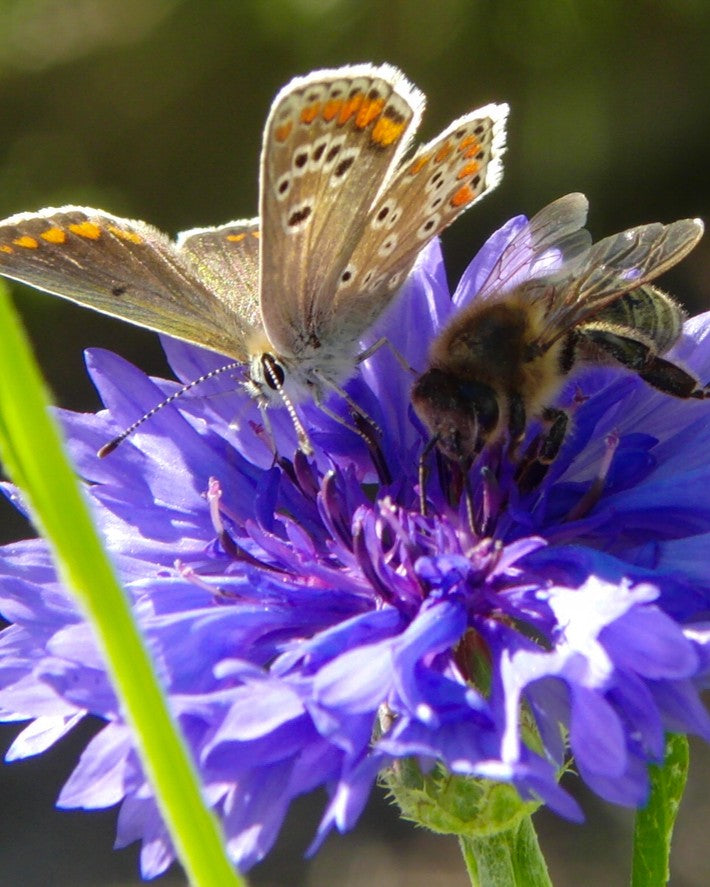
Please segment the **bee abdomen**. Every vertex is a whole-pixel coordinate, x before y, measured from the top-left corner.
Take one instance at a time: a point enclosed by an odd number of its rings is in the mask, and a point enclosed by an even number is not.
[[[684,314],[680,307],[672,298],[656,287],[646,285],[626,293],[596,314],[592,327],[609,329],[618,335],[643,342],[651,353],[661,354],[669,350],[679,337],[681,333]]]

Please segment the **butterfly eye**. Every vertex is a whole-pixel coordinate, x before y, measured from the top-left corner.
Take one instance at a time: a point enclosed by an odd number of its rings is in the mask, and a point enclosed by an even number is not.
[[[279,390],[282,388],[285,378],[284,368],[279,364],[271,354],[264,353],[261,358],[264,379],[267,385],[273,390]]]

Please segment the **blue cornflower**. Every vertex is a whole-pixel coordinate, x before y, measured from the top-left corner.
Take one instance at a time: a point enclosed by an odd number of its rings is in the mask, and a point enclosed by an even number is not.
[[[573,377],[562,398],[574,413],[573,430],[540,488],[521,496],[504,470],[496,480],[475,471],[473,496],[487,534],[472,529],[465,502],[453,506],[441,478],[428,478],[429,513],[419,511],[418,460],[426,436],[409,403],[411,377],[386,347],[369,359],[347,389],[381,430],[380,453],[374,461],[363,439],[311,405],[303,410],[316,453],[310,460],[295,451],[295,435],[285,411],[274,411],[268,434],[251,400],[239,390],[183,399],[161,411],[104,461],[94,454],[112,435],[178,386],[152,379],[111,352],[91,351],[87,366],[107,408],[97,415],[61,414],[78,472],[85,479],[97,521],[156,661],[171,704],[200,769],[206,796],[222,820],[231,856],[244,869],[262,858],[273,844],[292,798],[323,785],[331,794],[313,848],[333,826],[343,831],[355,824],[379,772],[401,758],[415,756],[425,768],[438,761],[451,772],[511,783],[525,799],[539,799],[566,817],[579,820],[582,811],[557,782],[568,744],[582,778],[603,798],[626,805],[642,804],[648,789],[646,764],[663,756],[664,731],[694,732],[710,740],[710,720],[698,698],[708,676],[710,578],[704,564],[709,535],[710,405],[665,397],[625,371],[599,368]],[[142,840],[142,872],[148,878],[165,870],[175,855],[88,625],[56,577],[44,541],[26,539],[0,551],[0,613],[13,624],[0,635],[0,717],[31,721],[8,751],[11,761],[44,751],[89,713],[106,720],[61,792],[58,806],[96,808],[119,804],[117,846]],[[460,305],[465,304],[525,219],[519,216],[493,235],[470,266],[451,300],[437,243],[427,249],[399,300],[377,329],[420,371],[425,365],[428,342]],[[703,379],[710,378],[709,315],[690,320],[674,355]],[[220,357],[168,339],[165,348],[178,378],[188,381],[220,364]],[[281,456],[274,465],[270,433]],[[329,404],[346,417],[342,401]],[[6,493],[22,508],[13,487]]]

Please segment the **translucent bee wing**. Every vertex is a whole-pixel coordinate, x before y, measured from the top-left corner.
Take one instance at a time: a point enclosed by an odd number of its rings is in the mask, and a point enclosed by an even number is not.
[[[36,214],[19,214],[0,221],[0,274],[138,325],[198,344],[241,360],[247,359],[244,344],[247,324],[211,291],[172,241],[158,230],[142,222],[115,217],[98,210],[73,206],[45,209]]]
[[[260,227],[259,218],[247,220],[240,220],[216,227],[192,229],[181,233],[177,236],[177,249],[191,265],[197,275],[228,308],[243,321],[252,326],[259,326],[261,322],[259,299],[259,269]]]
[[[583,227],[586,223],[588,208],[587,198],[582,193],[571,193],[552,202],[541,210],[523,227],[515,235],[503,251],[475,295],[475,301],[501,298],[518,286],[533,278],[548,276],[560,267],[567,267],[588,251],[592,242],[589,232]]]
[[[702,237],[704,226],[700,219],[685,219],[666,225],[654,223],[630,229],[603,239],[592,246],[581,261],[572,264],[567,270],[567,281],[553,280],[530,284],[530,298],[546,301],[545,315],[548,333],[538,343],[544,348],[576,326],[592,317],[626,293],[651,281],[685,257]]]
[[[364,331],[387,306],[405,280],[422,248],[478,199],[496,187],[502,175],[502,157],[505,146],[505,125],[509,109],[506,104],[486,106],[453,121],[441,134],[418,150],[412,159],[404,162],[378,199],[371,211],[361,238],[337,282],[331,324],[341,326],[345,321],[354,338],[359,338]]]
[[[362,234],[369,211],[419,123],[425,97],[391,66],[360,65],[316,72],[292,81],[277,95],[267,121],[262,152],[260,216],[263,220],[260,285],[262,317],[267,335],[277,351],[286,356],[298,354],[306,343],[318,342],[323,318],[331,316],[334,287]]]

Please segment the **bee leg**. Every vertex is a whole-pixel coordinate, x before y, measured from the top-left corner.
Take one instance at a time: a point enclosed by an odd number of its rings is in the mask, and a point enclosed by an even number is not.
[[[702,399],[710,397],[710,387],[701,385],[695,377],[682,368],[671,362],[659,357],[654,357],[639,373],[640,377],[654,387],[663,392],[679,398],[695,398]]]
[[[508,397],[508,433],[509,441],[508,452],[511,459],[514,459],[517,449],[524,437],[526,428],[527,420],[526,412],[524,402],[520,394],[512,393]]]
[[[580,331],[581,336],[605,351],[622,364],[635,372],[646,382],[662,392],[682,399],[695,398],[703,399],[710,396],[709,386],[702,386],[694,376],[682,368],[668,360],[654,355],[648,345],[638,340],[606,330],[584,327]]]
[[[537,438],[536,455],[527,457],[521,463],[516,474],[516,481],[520,490],[524,492],[528,492],[538,487],[546,475],[550,466],[557,456],[565,438],[569,420],[568,414],[563,410],[556,408],[549,407],[544,409],[542,416],[543,421],[549,425],[548,430]]]
[[[432,436],[424,447],[420,455],[418,465],[418,476],[419,496],[420,512],[423,516],[427,516],[426,483],[429,473],[426,464],[426,459],[439,442],[439,435]],[[437,462],[439,454],[436,450]]]

